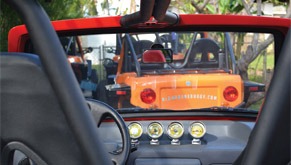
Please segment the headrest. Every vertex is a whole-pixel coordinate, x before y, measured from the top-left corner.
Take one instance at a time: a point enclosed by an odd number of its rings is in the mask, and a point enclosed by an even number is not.
[[[149,51],[145,51],[143,54],[143,62],[146,63],[166,63],[166,60],[164,56],[160,50],[151,50]]]

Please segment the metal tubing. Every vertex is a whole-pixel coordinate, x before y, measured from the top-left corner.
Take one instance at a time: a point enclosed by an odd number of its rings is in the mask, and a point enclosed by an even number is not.
[[[156,39],[158,43],[158,44],[162,44],[162,41],[160,37],[158,32],[155,32]]]
[[[117,46],[118,44],[116,51],[116,55],[120,55],[122,44],[120,36],[120,34],[116,34]]]
[[[137,76],[140,77],[141,75],[141,70],[140,63],[139,63],[137,58],[136,55],[133,45],[130,39],[129,34],[127,34],[125,35],[130,48],[130,50],[134,59],[135,64],[137,73]]]
[[[168,12],[167,10],[171,1],[172,0],[156,0],[155,5],[153,11],[153,16],[158,22],[162,23],[166,23],[171,25],[175,25],[180,23],[180,19],[179,15],[175,14],[176,13]]]
[[[153,15],[156,20],[159,21],[159,22],[163,20],[166,14],[165,14],[167,11],[169,5],[171,1],[172,0],[156,0],[155,3],[153,11]]]
[[[121,26],[126,27],[139,23],[142,23],[148,21],[151,17],[152,15],[155,2],[155,0],[141,0],[140,4],[140,11],[136,12],[132,14],[126,15],[121,18],[120,21]]]
[[[67,55],[68,53],[70,48],[73,38],[74,37],[70,37],[70,39],[65,52],[66,52]]]
[[[172,25],[176,25],[180,23],[180,18],[178,14],[170,12],[167,11],[165,14],[164,18],[162,18],[164,19],[157,21],[161,23],[166,23]]]
[[[21,17],[27,28],[33,44],[41,60],[42,64],[63,111],[66,117],[67,121],[78,144],[81,152],[85,157],[87,161],[85,164],[112,164],[108,154],[105,151],[105,147],[99,136],[99,132],[96,128],[96,124],[91,114],[88,106],[70,65],[67,60],[65,52],[57,35],[47,15],[44,10],[38,2],[34,0],[6,0],[7,3],[12,5]]]
[[[225,34],[227,42],[228,48],[230,52],[230,56],[232,61],[232,67],[233,73],[236,73],[236,64],[234,55],[233,50],[230,39],[229,33],[226,32]]]

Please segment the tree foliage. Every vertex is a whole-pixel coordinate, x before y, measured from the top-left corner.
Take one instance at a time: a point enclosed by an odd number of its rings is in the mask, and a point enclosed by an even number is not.
[[[53,2],[49,3],[48,3],[43,0],[39,0],[40,4],[43,6],[52,21],[53,20],[69,19],[76,18],[81,18],[85,16],[93,15],[97,15],[97,12],[94,0],[54,0]],[[5,3],[1,2],[0,13],[0,26],[1,24],[0,34],[1,42],[0,51],[7,51],[8,46],[7,43],[9,30],[15,26],[22,24],[23,24],[18,15],[10,6]]]
[[[22,23],[17,14],[11,7],[6,4],[1,2],[0,19],[0,23],[1,27],[0,30],[0,39],[1,43],[0,50],[1,52],[6,51],[7,51],[8,47],[8,33],[11,28]]]

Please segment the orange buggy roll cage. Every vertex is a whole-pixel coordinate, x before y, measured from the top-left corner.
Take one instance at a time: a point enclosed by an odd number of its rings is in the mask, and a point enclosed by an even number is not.
[[[118,73],[124,72],[122,73],[132,72],[132,67],[135,68],[135,72],[139,78],[143,73],[141,68],[143,65],[146,69],[149,65],[141,63],[138,59],[141,58],[141,54],[137,54],[136,51],[134,43],[132,38],[129,34],[125,34],[123,40],[124,38],[124,41],[122,45],[121,42],[122,38],[121,40],[120,34],[117,34],[117,52],[119,59],[119,66],[121,61],[123,61],[122,66],[118,67],[119,69]],[[176,38],[171,41],[167,40],[161,38],[157,32],[155,34],[156,38],[156,42],[160,43],[165,45],[165,49],[166,48],[170,47],[168,45],[170,42],[174,53],[174,61],[184,60],[184,54],[183,56],[182,54],[183,58],[176,58],[175,60],[175,56],[181,57],[181,53],[178,52],[178,40],[177,36],[178,35],[173,32],[169,33]],[[235,73],[235,60],[232,48],[229,46],[230,42],[225,42],[225,49],[230,49],[224,52],[230,55],[230,57],[232,64],[232,73]],[[225,57],[225,59],[221,59],[221,60],[225,60],[225,66],[220,66],[216,68],[214,67],[211,69],[223,69],[223,67],[228,70],[228,66],[229,66],[228,62],[229,58]],[[201,38],[204,38],[208,36],[206,32],[200,32]],[[209,61],[210,57],[209,54],[203,57],[204,61]],[[224,32],[225,38],[229,39],[229,34]],[[123,56],[127,58],[123,58],[119,53],[124,52]],[[218,54],[216,54],[216,59],[218,59]],[[205,42],[210,43],[206,41],[201,41],[201,42]],[[121,49],[124,47],[123,51]],[[209,39],[204,39],[207,40],[211,40]],[[134,42],[138,42],[139,41],[134,41]],[[203,43],[200,44],[203,45]],[[217,47],[219,47],[218,44]]]

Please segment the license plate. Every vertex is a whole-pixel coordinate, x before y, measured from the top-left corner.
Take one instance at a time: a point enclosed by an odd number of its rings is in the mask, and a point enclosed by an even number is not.
[[[96,91],[97,86],[98,85],[94,83],[89,81],[84,81],[84,79],[81,83],[81,88],[86,90],[95,91]]]

